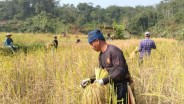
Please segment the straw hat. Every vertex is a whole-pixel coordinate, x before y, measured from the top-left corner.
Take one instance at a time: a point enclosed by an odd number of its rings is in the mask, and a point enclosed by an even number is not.
[[[8,33],[7,32],[6,37],[9,37],[13,35],[9,33]]]

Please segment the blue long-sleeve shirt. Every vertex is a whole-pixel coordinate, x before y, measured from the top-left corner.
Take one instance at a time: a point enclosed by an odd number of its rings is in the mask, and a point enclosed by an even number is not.
[[[149,56],[151,53],[151,49],[156,49],[156,46],[154,41],[148,38],[143,39],[140,43],[139,50],[138,50],[140,53],[140,58],[144,58],[143,57],[145,54]]]
[[[6,38],[5,42],[4,43],[5,46],[12,46],[13,44],[13,40],[10,38]]]

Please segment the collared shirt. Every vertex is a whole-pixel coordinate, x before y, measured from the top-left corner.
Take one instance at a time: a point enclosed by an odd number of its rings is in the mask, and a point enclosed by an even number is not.
[[[154,41],[148,38],[143,39],[140,43],[139,50],[140,54],[140,58],[144,58],[142,57],[146,55],[149,56],[151,53],[151,49],[156,49],[156,46]]]

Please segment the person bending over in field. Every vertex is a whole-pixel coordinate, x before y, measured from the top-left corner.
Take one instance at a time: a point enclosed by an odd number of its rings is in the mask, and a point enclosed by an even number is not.
[[[14,54],[15,50],[16,52],[17,46],[13,45],[13,39],[10,37],[13,35],[9,33],[5,36],[8,38],[5,39],[4,46],[10,48]]]
[[[150,56],[151,52],[152,49],[156,49],[156,46],[154,41],[150,39],[150,32],[145,32],[145,39],[144,39],[140,42],[139,49],[135,52],[140,52],[140,58],[139,62],[142,63],[143,61],[143,57],[148,56]]]
[[[122,51],[117,47],[113,45],[107,44],[103,35],[100,30],[94,30],[88,33],[88,41],[89,43],[95,51],[100,52],[99,57],[99,67],[103,69],[108,71],[108,77],[99,80],[95,80],[95,77],[87,78],[89,79],[82,80],[81,85],[82,87],[86,87],[87,83],[91,83],[95,82],[100,84],[101,85],[105,85],[109,83],[110,83],[112,86],[114,82],[114,90],[117,95],[117,99],[121,101],[116,104],[122,104],[122,97],[124,104],[127,102],[127,82],[133,83],[131,82],[133,82],[130,77],[129,71],[128,70],[128,66],[125,59]]]

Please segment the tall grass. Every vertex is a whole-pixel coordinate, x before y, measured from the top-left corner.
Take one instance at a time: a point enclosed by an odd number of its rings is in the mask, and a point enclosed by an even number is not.
[[[9,56],[0,55],[0,103],[3,104],[38,104],[42,103],[47,104],[80,104],[83,102],[81,100],[84,89],[80,87],[80,83],[82,79],[89,77],[94,74],[94,68],[98,66],[98,53],[94,51],[91,47],[87,42],[86,36],[78,36],[81,38],[82,42],[78,44],[75,43],[77,37],[72,36],[65,38],[61,37],[57,40],[59,40],[59,46],[57,51],[53,53],[53,50],[45,51],[43,47],[31,52],[26,55],[22,53]],[[135,85],[135,95],[137,104],[182,104],[184,101],[184,43],[175,40],[169,39],[155,39],[157,47],[157,50],[152,51],[152,54],[150,58],[144,60],[141,66],[138,63],[138,54],[132,59],[129,58],[130,53],[139,44],[140,40],[134,39],[128,40],[119,40],[107,41],[107,42],[115,45],[122,49],[128,64],[130,72],[133,78]],[[52,35],[36,35],[32,34],[22,35],[16,34],[12,37],[16,43],[20,43],[27,44],[39,42],[44,44],[53,39]],[[4,37],[2,34],[0,37],[0,41],[3,41]]]

